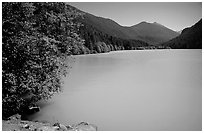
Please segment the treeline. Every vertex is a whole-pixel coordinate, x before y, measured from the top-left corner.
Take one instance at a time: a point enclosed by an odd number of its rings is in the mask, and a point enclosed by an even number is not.
[[[61,77],[66,74],[67,69],[70,65],[66,63],[68,57],[75,52],[76,47],[85,48],[87,47],[83,47],[84,40],[80,38],[77,33],[80,26],[80,24],[73,21],[73,20],[83,15],[75,9],[64,3],[60,3],[28,2],[4,2],[2,5],[2,112],[3,118],[5,118],[16,113],[21,113],[29,107],[35,104],[38,100],[51,98],[56,93],[61,91],[61,83],[62,85]]]
[[[85,40],[84,46],[88,48],[86,52],[89,53],[100,53],[112,51],[121,50],[132,50],[137,48],[138,47],[145,46],[149,46],[149,44],[145,42],[138,40],[128,40],[115,37],[112,36],[104,33],[97,29],[91,25],[83,21],[83,19],[79,18],[78,21],[82,23],[82,26],[78,29],[80,29],[79,32],[80,36]]]

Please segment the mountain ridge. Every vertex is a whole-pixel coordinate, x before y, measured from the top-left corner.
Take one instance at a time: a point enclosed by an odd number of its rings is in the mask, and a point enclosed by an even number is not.
[[[110,37],[112,37],[124,40],[139,40],[147,43],[151,45],[158,46],[162,45],[164,46],[168,46],[172,47],[169,45],[163,45],[166,44],[171,40],[173,40],[179,36],[183,35],[187,30],[188,32],[188,28],[186,28],[179,32],[171,29],[157,22],[150,23],[145,21],[143,21],[137,24],[130,26],[123,26],[119,24],[113,20],[109,18],[105,18],[88,13],[85,12],[78,9],[74,7],[76,9],[84,13],[83,18],[83,19],[78,20],[84,25],[88,25],[92,27],[92,29],[95,29],[102,34],[110,39]],[[100,39],[97,40],[99,41],[103,41],[105,39],[100,40]],[[98,37],[96,38],[101,38],[102,37]],[[110,40],[107,42],[111,42]]]
[[[165,42],[179,35],[180,34],[156,22],[152,23],[150,23],[143,21],[138,24],[131,26],[123,26],[119,24],[113,20],[108,18],[105,18],[81,11],[84,13],[84,17],[79,21],[82,22],[84,24],[90,24],[95,28],[105,33],[106,34],[119,38],[126,39],[140,40],[148,43],[152,45],[157,45],[162,42]],[[148,28],[144,29],[145,26],[142,25],[148,25]],[[143,29],[145,30],[140,30]],[[141,29],[140,27],[141,25]]]
[[[202,49],[202,17],[197,23],[190,27],[188,27],[182,30],[181,34],[177,37],[169,41],[162,44],[160,45],[167,46],[168,46],[172,48],[183,49]]]
[[[142,40],[147,42],[149,43],[158,44],[162,42],[164,42],[173,38],[179,35],[178,33],[160,24],[156,22],[152,23],[144,22],[142,22],[138,24],[131,27],[136,32],[140,33],[140,36],[144,38],[146,38],[146,40],[144,39]]]

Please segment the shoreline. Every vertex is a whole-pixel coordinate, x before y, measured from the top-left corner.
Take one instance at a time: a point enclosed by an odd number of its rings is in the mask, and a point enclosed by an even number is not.
[[[14,115],[8,118],[8,120],[2,120],[2,131],[97,131],[97,126],[93,125],[95,124],[90,124],[86,122],[82,122],[75,124],[65,125],[58,122],[57,122],[54,124],[52,124],[48,122],[35,121],[23,120],[21,119],[21,115],[17,114]]]

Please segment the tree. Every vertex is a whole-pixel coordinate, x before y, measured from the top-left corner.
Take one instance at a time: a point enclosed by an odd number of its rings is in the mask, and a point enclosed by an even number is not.
[[[65,76],[69,65],[67,62],[68,55],[72,54],[70,50],[72,46],[83,45],[84,41],[78,36],[77,32],[80,25],[73,20],[82,15],[70,6],[64,3],[33,3],[17,2],[15,3],[10,2],[6,3],[2,3],[2,74],[2,107],[3,119],[13,114],[18,113],[29,105],[41,99],[49,99],[56,93],[61,91],[62,80],[61,79],[64,74]]]

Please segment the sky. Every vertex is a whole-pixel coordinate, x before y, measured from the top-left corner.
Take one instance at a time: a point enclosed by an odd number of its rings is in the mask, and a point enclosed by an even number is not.
[[[175,31],[179,31],[187,27],[189,27],[193,25],[197,22],[202,18],[202,3],[200,2],[147,2],[70,2],[72,3],[67,3],[83,11],[87,12],[96,16],[98,16],[111,19],[123,26],[131,26],[139,23],[143,21],[145,21],[151,23],[156,22],[161,24]]]

